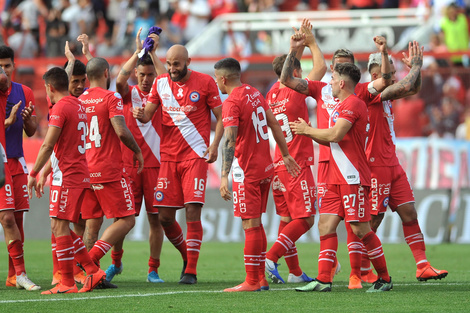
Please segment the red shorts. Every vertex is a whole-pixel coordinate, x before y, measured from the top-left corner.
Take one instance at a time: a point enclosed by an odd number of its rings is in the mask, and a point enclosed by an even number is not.
[[[283,217],[291,217],[292,219],[305,218],[315,215],[315,209],[314,205],[315,199],[315,184],[312,172],[310,166],[308,166],[303,168],[298,177],[293,177],[286,171],[276,172],[273,178],[273,186],[272,186],[274,202],[276,206],[276,213]]]
[[[92,188],[86,190],[85,197],[81,210],[82,218],[85,219],[99,218],[105,216],[108,218],[120,218],[132,215],[135,215],[134,201],[132,191],[130,187],[129,179],[127,177],[123,177],[120,181],[109,182],[100,184],[98,183],[92,184]]]
[[[147,213],[157,214],[159,209],[153,206],[156,185],[159,173],[159,168],[144,168],[141,174],[137,174],[137,168],[133,168],[129,169],[126,169],[126,173],[130,173],[130,182],[134,198],[136,215],[140,214],[142,202],[144,199]]]
[[[50,191],[50,197],[49,216],[57,218],[63,220],[69,221],[73,223],[77,223],[80,215],[81,208],[85,195],[87,189],[83,188],[66,188],[59,186],[51,186]]]
[[[187,161],[177,162],[161,162],[160,170],[156,188],[155,199],[153,205],[159,207],[166,207],[183,208],[186,203],[196,203],[205,204],[205,194],[208,166],[204,159],[192,159]]]
[[[233,196],[234,216],[244,219],[252,219],[261,217],[261,214],[266,212],[266,209],[272,177],[269,177],[261,180],[250,182],[238,183],[234,181],[232,185],[233,189]]]
[[[388,206],[390,206],[391,210],[395,211],[397,207],[407,203],[415,202],[415,201],[412,189],[407,177],[401,165],[397,165],[392,167],[371,167],[371,186],[370,191],[371,213],[373,215],[377,215],[386,212]]]
[[[317,182],[317,199],[321,198],[324,195],[326,191],[327,185],[327,180],[328,168],[329,162],[320,162],[318,163]]]
[[[9,210],[14,210],[15,208],[15,199],[13,183],[7,163],[4,163],[5,180],[5,184],[4,185],[0,190],[0,211]]]
[[[12,176],[14,195],[15,201],[15,212],[24,211],[29,211],[29,197],[27,187],[28,173],[25,161],[23,157],[18,159],[14,158],[8,158],[8,165],[10,172]]]
[[[351,185],[343,184],[345,185],[328,185],[327,191],[323,197],[319,198],[319,210],[320,214],[327,214],[338,215],[347,222],[366,222],[370,221],[370,213],[369,190],[369,186],[362,186],[357,184]]]

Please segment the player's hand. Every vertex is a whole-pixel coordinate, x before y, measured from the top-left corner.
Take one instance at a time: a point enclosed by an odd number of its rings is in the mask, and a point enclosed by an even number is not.
[[[289,122],[290,127],[294,134],[299,135],[306,135],[310,126],[306,121],[301,118],[298,118],[298,120],[293,122]]]
[[[159,37],[160,39],[159,35],[153,33],[148,36],[148,37],[152,39],[153,39],[154,43],[153,48],[151,52],[155,52],[158,47],[159,43]]]
[[[33,176],[28,176],[28,182],[27,187],[29,198],[30,199],[32,199],[33,193],[33,188],[37,191],[37,182],[36,178],[31,177]]]
[[[144,116],[144,108],[140,107],[134,107],[132,111],[133,117],[139,120],[143,118]]]
[[[11,110],[10,115],[6,120],[5,118],[4,126],[5,124],[5,128],[7,128],[16,122],[16,118],[17,112],[22,102],[21,99],[18,103],[13,106]]]
[[[203,156],[204,157],[208,156],[208,158],[206,160],[207,163],[212,163],[216,161],[218,156],[218,147],[211,144],[204,153]]]
[[[33,106],[31,101],[30,100],[29,106],[24,108],[24,109],[21,113],[22,118],[25,123],[29,121],[32,115],[33,109],[34,111],[34,106]]]
[[[290,41],[290,48],[294,50],[296,50],[300,48],[304,45],[305,41],[305,34],[301,33],[296,33],[292,35]]]
[[[144,165],[144,161],[143,156],[141,151],[137,153],[134,153],[133,158],[133,162],[134,166],[138,163],[138,167],[137,174],[139,174],[143,171]]]
[[[136,52],[138,53],[142,50],[143,46],[143,42],[140,37],[141,31],[142,31],[142,27],[140,27],[136,35],[135,41],[136,43]]]
[[[82,44],[82,52],[85,56],[89,51],[89,38],[87,34],[82,34],[77,37],[77,41],[81,42]]]
[[[44,187],[47,181],[47,179],[48,175],[43,175],[45,174],[41,175],[37,181],[36,188],[36,196],[37,198],[41,198],[44,193]]]
[[[386,38],[382,36],[375,36],[373,39],[376,46],[379,52],[384,53],[388,52],[387,51],[387,45]]]
[[[221,180],[221,185],[219,189],[220,191],[221,197],[226,201],[230,201],[232,198],[231,193],[228,187],[228,177],[222,177]]]
[[[307,19],[303,19],[300,29],[300,32],[304,34],[305,34],[305,46],[309,46],[315,44],[315,39],[314,35],[312,31],[313,27],[309,20]]]
[[[301,170],[301,168],[297,163],[294,158],[290,155],[286,155],[288,156],[283,156],[283,158],[284,164],[289,174],[294,177],[297,177]]]
[[[68,61],[73,63],[75,60],[75,58],[73,54],[70,49],[69,44],[68,40],[67,42],[66,40],[65,49],[65,55]]]

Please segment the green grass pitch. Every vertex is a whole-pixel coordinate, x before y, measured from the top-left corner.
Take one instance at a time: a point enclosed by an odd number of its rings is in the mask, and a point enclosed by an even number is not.
[[[415,277],[415,264],[407,244],[384,245],[387,262],[394,284],[391,292],[369,294],[365,292],[371,284],[364,284],[364,289],[348,291],[349,263],[346,244],[340,242],[338,256],[343,269],[334,279],[332,293],[300,293],[294,291],[295,284],[271,284],[269,291],[250,293],[223,293],[222,289],[239,284],[244,280],[243,243],[203,243],[198,268],[198,284],[191,286],[178,285],[182,262],[178,252],[168,242],[164,243],[159,273],[165,284],[152,284],[146,282],[148,255],[148,244],[144,242],[128,242],[124,246],[124,272],[113,280],[119,289],[98,290],[84,294],[42,295],[38,292],[29,292],[5,287],[4,283],[7,273],[7,261],[5,244],[0,244],[0,255],[3,260],[0,264],[0,312],[186,312],[456,312],[470,312],[470,250],[468,245],[447,244],[427,246],[427,257],[436,268],[449,270],[449,275],[443,280],[418,282]],[[28,240],[25,245],[26,265],[29,277],[45,289],[50,287],[52,263],[49,241]],[[312,277],[316,276],[319,244],[298,244],[301,268]],[[288,272],[285,263],[281,258],[279,272],[287,279]],[[105,270],[111,262],[109,255],[101,260],[101,267]]]

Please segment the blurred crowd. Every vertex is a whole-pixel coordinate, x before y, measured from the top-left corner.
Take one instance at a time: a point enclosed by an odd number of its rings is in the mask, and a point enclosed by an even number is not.
[[[470,0],[367,0],[6,0],[1,17],[2,30],[0,34],[0,44],[7,44],[14,49],[16,58],[54,57],[63,56],[65,41],[69,40],[71,49],[75,55],[81,55],[81,44],[75,40],[79,34],[89,34],[91,54],[106,58],[118,56],[127,59],[134,51],[134,43],[137,30],[142,27],[142,34],[146,34],[151,26],[158,25],[163,29],[159,47],[163,52],[176,43],[185,44],[195,36],[213,19],[221,14],[240,12],[264,12],[308,10],[359,9],[417,7],[425,8],[435,20],[434,30],[425,46],[427,51],[438,53],[469,51],[469,32]],[[470,138],[470,78],[469,74],[470,62],[466,54],[441,58],[427,57],[422,76],[423,82],[422,91],[416,96],[395,103],[395,122],[397,136],[425,136]]]

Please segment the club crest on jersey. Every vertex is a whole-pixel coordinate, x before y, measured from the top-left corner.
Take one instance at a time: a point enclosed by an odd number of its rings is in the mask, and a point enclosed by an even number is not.
[[[119,94],[121,93],[115,92],[114,95],[116,98],[121,99],[122,99],[121,95]]]
[[[157,191],[155,194],[155,199],[158,201],[162,201],[164,197],[163,193],[161,191]]]
[[[192,102],[196,102],[199,101],[200,97],[200,94],[196,91],[192,91],[194,92],[191,92],[189,97]]]
[[[339,112],[335,111],[332,116],[332,120],[335,124],[337,120],[339,115]]]
[[[389,202],[389,197],[386,197],[383,202],[383,207],[386,208],[388,206]]]

